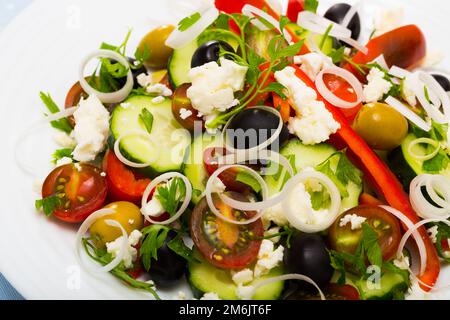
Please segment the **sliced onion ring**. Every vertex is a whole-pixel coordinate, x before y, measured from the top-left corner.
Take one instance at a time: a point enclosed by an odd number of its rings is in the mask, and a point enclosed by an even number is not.
[[[185,46],[193,41],[207,28],[218,18],[219,12],[216,8],[212,6],[208,6],[207,8],[202,10],[201,14],[201,18],[194,24],[184,31],[181,31],[177,28],[173,31],[167,39],[165,43],[168,47],[175,49],[179,49]]]
[[[82,242],[82,237],[97,220],[105,216],[115,213],[115,210],[111,208],[103,208],[91,214],[82,224],[77,232],[76,237],[75,249],[76,257],[78,262],[84,269],[93,274],[104,273],[108,272],[112,270],[120,264],[123,259],[126,250],[128,245],[128,236],[126,232],[120,223],[116,221],[112,220],[105,220],[105,223],[111,226],[120,228],[122,232],[123,240],[121,245],[121,249],[119,253],[110,263],[104,266],[100,267],[94,267],[86,265],[83,261],[80,255],[81,246]]]
[[[331,67],[322,70],[318,75],[315,81],[318,90],[321,95],[330,103],[335,106],[340,108],[347,109],[353,108],[360,104],[363,98],[363,89],[361,84],[359,80],[350,72],[344,69],[337,67]],[[340,98],[330,91],[326,85],[323,78],[325,74],[331,74],[339,77],[343,79],[348,82],[355,92],[357,97],[356,101],[352,102],[347,101]]]
[[[79,71],[79,80],[80,84],[84,91],[90,95],[96,95],[102,103],[118,103],[125,100],[133,89],[134,83],[132,72],[129,64],[127,60],[123,56],[116,52],[111,50],[105,50],[101,49],[103,50],[98,50],[91,53],[84,58],[80,66]],[[112,59],[116,61],[124,66],[128,68],[127,79],[126,83],[122,88],[117,91],[110,93],[104,93],[97,90],[90,85],[86,80],[84,75],[85,69],[88,63],[95,58],[107,58]]]
[[[437,81],[436,79],[429,74],[424,72],[419,72],[419,80],[423,82],[428,89],[430,97],[436,109],[440,101],[443,109],[443,114],[439,109],[435,110],[437,118],[433,118],[436,122],[441,123],[450,123],[450,99],[448,95],[445,91]],[[437,97],[438,101],[433,101],[434,94]],[[429,117],[432,117],[431,113]],[[443,122],[439,122],[440,119]]]
[[[256,284],[250,286],[252,287],[251,296],[255,296],[254,295],[258,289],[262,287],[271,283],[282,281],[291,280],[299,280],[304,281],[314,286],[318,291],[321,298],[321,300],[326,300],[324,293],[323,293],[318,285],[310,278],[304,275],[300,274],[285,274],[280,276],[268,278],[257,282]]]
[[[391,96],[390,96],[384,101],[393,108],[400,113],[406,118],[413,123],[423,130],[427,132],[431,130],[431,125],[424,120],[419,116],[407,107],[401,102],[395,98]]]
[[[237,149],[232,146],[228,143],[227,134],[228,128],[236,116],[232,117],[227,123],[224,128],[222,132],[224,144],[226,149],[230,152],[239,155],[245,154],[252,155],[256,153],[261,150],[268,148],[280,135],[282,131],[284,123],[282,118],[280,114],[276,109],[272,107],[262,106],[257,106],[246,109],[248,110],[257,109],[266,111],[276,115],[279,119],[278,127],[269,139],[258,145],[249,149]]]
[[[411,141],[409,145],[408,146],[408,153],[415,159],[421,161],[425,161],[434,158],[439,152],[440,148],[440,144],[436,141],[429,138],[418,138],[412,141]],[[435,149],[431,153],[424,155],[420,155],[414,154],[413,149],[414,145],[415,146],[421,144],[425,144],[433,146]]]
[[[425,272],[427,260],[427,253],[424,241],[417,230],[414,229],[414,225],[409,218],[404,215],[403,213],[396,209],[389,206],[381,205],[380,207],[393,215],[403,223],[405,227],[409,230],[414,230],[412,234],[415,241],[417,245],[419,251],[420,261],[420,274],[423,274]],[[397,258],[401,258],[403,253],[402,251],[398,250],[397,253]]]
[[[154,159],[146,163],[139,163],[133,162],[129,160],[121,153],[120,146],[121,141],[126,138],[130,136],[139,136],[144,137],[148,139],[153,143],[153,139],[152,138],[147,132],[143,131],[134,131],[122,136],[121,136],[115,141],[114,146],[114,152],[117,158],[124,164],[130,167],[135,168],[145,168],[149,166],[155,161],[158,159],[159,156],[156,152]],[[154,150],[159,150],[158,148],[154,148]]]
[[[410,200],[413,207],[420,217],[425,218],[440,218],[449,217],[450,213],[450,180],[442,175],[436,175],[422,174],[413,179],[410,185]],[[438,205],[442,208],[437,207],[431,203],[427,199],[423,194],[422,187],[425,186],[428,194],[432,201],[433,201]],[[443,199],[436,193],[435,189],[439,189],[440,193],[445,198]]]
[[[47,122],[51,122],[56,121],[61,119],[66,118],[73,115],[78,108],[79,107],[72,107],[63,110],[56,113],[51,114],[47,115],[45,119]]]
[[[179,173],[175,172],[169,172],[159,176],[150,183],[149,183],[144,192],[141,202],[141,212],[147,221],[153,224],[166,225],[170,224],[175,221],[184,213],[188,206],[191,200],[192,196],[192,186],[189,180],[183,175]],[[182,179],[184,183],[186,188],[186,192],[185,197],[181,206],[177,212],[170,218],[164,221],[156,221],[146,214],[143,208],[147,205],[150,194],[160,183],[165,182],[173,178],[178,178]]]
[[[303,171],[292,178],[287,182],[284,188],[284,193],[288,193],[286,196],[287,200],[283,201],[283,207],[285,215],[290,224],[297,229],[303,232],[310,233],[314,233],[322,231],[330,227],[334,222],[338,216],[341,205],[341,197],[337,186],[327,176],[320,172],[303,170]],[[297,211],[291,207],[290,198],[295,186],[300,183],[304,183],[311,179],[318,180],[323,186],[327,188],[330,195],[331,201],[328,218],[320,224],[308,224],[300,219]],[[314,211],[308,213],[313,215]]]
[[[243,14],[251,18],[261,17],[272,25],[281,33],[283,34],[287,42],[289,43],[292,41],[292,37],[286,29],[282,30],[280,29],[279,22],[273,17],[267,13],[256,7],[248,4],[246,4],[242,9],[242,14]],[[268,30],[267,26],[257,19],[251,19],[251,23],[261,30]]]

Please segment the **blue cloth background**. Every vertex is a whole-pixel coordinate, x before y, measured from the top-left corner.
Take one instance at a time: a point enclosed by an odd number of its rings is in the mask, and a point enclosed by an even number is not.
[[[26,7],[33,0],[0,0],[0,33],[10,21]],[[10,284],[3,276],[0,272],[0,300],[19,300],[24,299]]]

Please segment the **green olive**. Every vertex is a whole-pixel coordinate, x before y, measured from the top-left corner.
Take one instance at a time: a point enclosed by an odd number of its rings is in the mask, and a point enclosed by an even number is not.
[[[141,41],[138,47],[142,55],[149,53],[148,57],[145,61],[146,65],[151,68],[160,69],[166,68],[169,59],[173,51],[173,49],[165,45],[166,40],[173,31],[175,27],[171,25],[165,25],[157,28],[149,32]]]
[[[355,130],[367,143],[371,148],[378,150],[391,150],[400,145],[408,133],[408,122],[401,114],[387,104],[379,103],[371,103],[363,106],[357,115],[354,121],[353,126]]]

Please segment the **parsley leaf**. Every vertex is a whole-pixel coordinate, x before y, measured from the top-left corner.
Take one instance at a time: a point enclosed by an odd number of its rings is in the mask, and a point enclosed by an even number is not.
[[[305,0],[304,5],[304,9],[311,12],[316,13],[319,4],[318,0]]]
[[[281,84],[277,82],[273,82],[269,84],[262,92],[273,92],[280,96],[284,101],[285,99],[286,101],[287,97],[284,92],[285,89],[286,91],[286,87]]]
[[[168,182],[164,185],[158,186],[155,195],[160,202],[166,212],[173,216],[177,212],[179,205],[180,201],[185,197],[186,191],[186,186],[181,178],[175,177]]]
[[[259,193],[261,190],[261,186],[260,184],[252,175],[245,171],[241,171],[237,173],[235,180],[242,183],[247,185],[251,187],[256,193]]]
[[[280,19],[279,24],[281,32],[282,31],[284,30],[287,25],[291,23],[291,20],[286,16],[281,16]]]
[[[72,154],[74,149],[72,148],[61,148],[63,149],[58,149],[53,153],[52,158],[52,163],[56,165],[57,161],[63,158],[71,158],[73,161],[73,157]]]
[[[168,243],[168,247],[174,252],[188,261],[193,262],[198,260],[193,257],[193,250],[187,247],[184,242],[181,236],[182,235],[177,235],[176,237],[169,242]]]
[[[336,175],[338,179],[346,185],[351,181],[358,185],[362,182],[361,176],[361,172],[353,165],[343,153],[342,152],[336,169]]]
[[[447,262],[450,262],[450,257],[449,252],[448,250],[443,248],[442,243],[443,241],[447,241],[450,237],[450,226],[442,222],[438,222],[440,223],[432,223],[426,226],[429,227],[438,226],[438,231],[436,237],[436,241],[435,246],[438,252],[439,256]]]
[[[142,230],[143,238],[140,250],[141,259],[145,269],[150,271],[151,263],[152,259],[157,260],[157,252],[163,245],[165,241],[170,230],[170,228],[166,226],[160,225],[152,225],[147,227]]]
[[[424,161],[422,165],[422,169],[427,172],[432,173],[438,173],[447,168],[450,162],[449,157],[447,154],[441,151],[434,158]]]
[[[337,49],[333,48],[331,52],[328,55],[332,60],[334,64],[338,64],[344,60],[345,52],[345,46],[342,46]]]
[[[199,12],[195,12],[195,13],[181,20],[178,24],[178,30],[183,32],[187,30],[197,22],[201,18],[201,14]]]
[[[330,33],[333,28],[334,24],[332,23],[331,23],[326,30],[322,37],[321,41],[319,45],[320,50],[323,50],[323,48],[328,37]]]
[[[46,94],[42,92],[40,92],[40,98],[47,108],[49,112],[53,114],[59,112],[60,110],[59,108],[51,97],[50,94]],[[69,122],[67,118],[64,118],[51,122],[51,126],[56,129],[60,130],[68,134],[70,134],[71,133],[73,129]]]
[[[152,114],[148,109],[144,108],[143,107],[141,114],[140,112],[139,118],[143,123],[148,133],[151,134],[152,129],[153,125],[154,118]]]
[[[47,217],[51,216],[54,212],[55,210],[59,209],[62,205],[62,199],[57,196],[52,196],[41,199],[35,201],[35,206],[37,210],[42,210]]]

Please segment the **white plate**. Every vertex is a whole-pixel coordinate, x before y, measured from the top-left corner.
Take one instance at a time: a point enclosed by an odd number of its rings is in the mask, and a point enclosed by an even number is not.
[[[34,178],[24,174],[16,165],[14,153],[18,138],[30,123],[41,118],[44,109],[37,96],[40,90],[51,92],[57,103],[62,104],[67,91],[76,80],[79,63],[85,54],[98,47],[102,41],[120,43],[130,26],[134,29],[129,48],[133,48],[144,34],[154,26],[162,23],[173,22],[185,13],[172,4],[176,0],[139,0],[127,1],[95,0],[37,0],[32,4],[9,25],[0,36],[0,68],[1,72],[0,101],[0,135],[3,139],[0,161],[0,193],[1,197],[0,218],[0,270],[24,297],[30,299],[142,299],[150,296],[126,287],[109,275],[101,278],[93,277],[77,267],[74,252],[75,226],[60,223],[54,220],[49,220],[34,211],[34,200],[37,196],[32,189]],[[445,34],[449,28],[450,4],[437,0],[402,0],[395,3],[404,6],[408,22],[416,22],[423,28],[432,49],[450,53],[450,44],[446,40]],[[50,168],[48,163],[51,154],[56,147],[51,138],[51,130],[43,127],[23,143],[20,152],[35,173],[36,178],[43,178]],[[184,285],[162,294],[163,298],[172,298],[179,289],[189,293],[188,286]],[[450,270],[443,270],[441,278],[450,278]],[[390,1],[371,1],[370,8],[376,3],[389,4]],[[321,10],[332,1],[323,1]],[[450,292],[443,292],[439,297],[450,296]],[[443,65],[450,66],[448,58]]]

